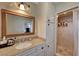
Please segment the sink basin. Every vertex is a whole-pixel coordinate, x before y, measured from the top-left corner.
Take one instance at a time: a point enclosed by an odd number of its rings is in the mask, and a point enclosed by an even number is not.
[[[21,49],[28,48],[32,46],[32,43],[28,42],[25,42],[17,44],[15,48],[17,49]]]

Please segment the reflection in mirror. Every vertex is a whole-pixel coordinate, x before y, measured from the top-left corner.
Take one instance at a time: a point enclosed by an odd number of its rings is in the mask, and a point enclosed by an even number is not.
[[[7,22],[6,20],[7,27],[6,25],[7,29],[6,34],[17,34],[26,33],[31,32],[29,33],[33,32],[33,20],[29,18],[19,16],[8,14],[7,15]]]

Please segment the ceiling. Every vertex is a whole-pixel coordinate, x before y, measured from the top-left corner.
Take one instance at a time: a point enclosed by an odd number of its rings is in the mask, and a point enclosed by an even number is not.
[[[16,2],[0,2],[0,6],[10,5]],[[32,3],[32,4],[39,5],[40,3],[44,3],[46,2],[27,2],[31,4]],[[51,2],[52,4],[57,5],[64,3],[65,2]],[[49,1],[49,3],[50,3],[50,2]]]

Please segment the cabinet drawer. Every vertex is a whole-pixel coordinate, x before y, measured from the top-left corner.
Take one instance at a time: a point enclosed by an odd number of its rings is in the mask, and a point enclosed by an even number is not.
[[[37,48],[34,48],[27,50],[16,55],[19,56],[27,56],[33,53],[35,53],[36,49]]]
[[[41,55],[39,56],[44,55],[45,45],[37,45],[37,46],[31,49],[30,49],[18,54],[17,56],[36,56],[40,54]],[[43,53],[43,54],[42,55],[42,53]]]
[[[45,47],[45,45],[37,45],[35,48],[35,52],[32,53],[27,56],[44,56],[45,54],[44,55],[45,51],[44,53]]]
[[[29,55],[27,56],[45,56],[45,52],[41,51],[42,52],[36,52]]]
[[[41,52],[45,50],[45,45],[40,45],[36,47],[37,52]]]

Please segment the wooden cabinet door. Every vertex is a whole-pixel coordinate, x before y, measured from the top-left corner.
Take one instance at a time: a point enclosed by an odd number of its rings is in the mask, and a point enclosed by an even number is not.
[[[55,21],[48,21],[46,25],[46,41],[50,42],[54,40],[55,40]]]
[[[45,45],[40,45],[36,47],[37,50],[36,54],[37,52],[37,56],[45,56],[46,52],[45,51],[46,48]]]
[[[31,54],[36,52],[36,48],[32,48],[32,49],[27,50],[16,55],[19,56],[29,56]]]
[[[46,45],[46,55],[49,56],[54,56],[55,54],[55,48],[53,46],[52,42],[48,43]]]
[[[39,53],[38,52],[37,56],[45,56],[45,52],[44,51]]]
[[[29,55],[30,56],[45,56],[45,52],[43,51],[41,52],[36,52]]]
[[[55,18],[51,18],[47,21],[46,30],[46,55],[49,56],[53,56],[55,53],[55,31],[56,33],[55,28]]]
[[[39,45],[31,49],[25,51],[21,53],[17,54],[17,56],[45,56],[46,52],[45,51],[45,45]]]

